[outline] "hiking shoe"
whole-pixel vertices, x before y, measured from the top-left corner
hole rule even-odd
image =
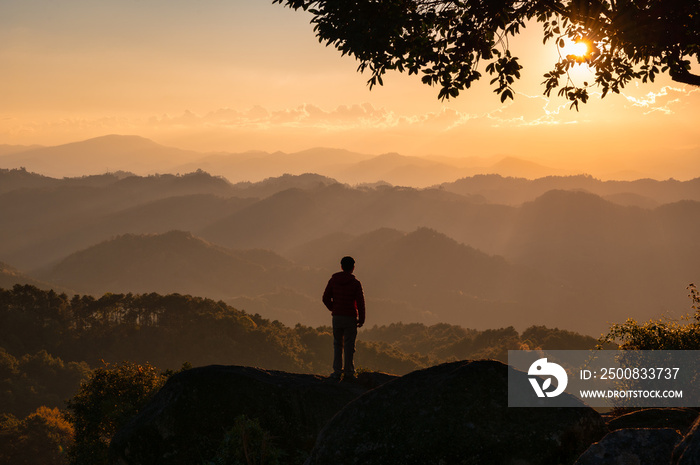
[[[341,373],[337,372],[335,372],[330,375],[329,376],[330,379],[339,380],[341,379]]]

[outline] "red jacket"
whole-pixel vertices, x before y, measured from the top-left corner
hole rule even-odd
[[[333,315],[348,316],[352,316],[356,318],[360,324],[364,324],[365,318],[365,304],[363,291],[361,283],[355,277],[351,272],[341,271],[332,275],[325,289],[322,300],[326,307],[331,311]]]

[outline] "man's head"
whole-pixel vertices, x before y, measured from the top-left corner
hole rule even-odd
[[[346,256],[341,259],[341,269],[344,271],[348,272],[352,272],[354,269],[355,264],[355,260],[351,257],[350,256]]]

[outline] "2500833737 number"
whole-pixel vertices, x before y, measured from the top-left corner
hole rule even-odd
[[[676,367],[660,367],[624,368],[618,367],[620,368],[602,368],[600,379],[607,379],[611,380],[618,379],[635,380],[639,379],[644,380],[660,380],[664,379],[667,380],[676,379],[680,368]]]

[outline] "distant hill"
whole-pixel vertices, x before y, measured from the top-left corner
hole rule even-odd
[[[354,237],[333,235],[312,242],[295,250],[291,255],[297,263],[323,267],[331,271],[338,268],[337,260],[348,253],[358,259],[356,272],[372,297],[378,299],[376,311],[391,321],[403,321],[450,322],[468,327],[480,328],[506,321],[518,327],[528,321],[545,321],[556,308],[550,303],[560,299],[564,301],[571,297],[556,279],[545,277],[531,268],[515,265],[500,256],[487,255],[431,229],[421,228],[407,234],[391,229],[382,229]]]
[[[33,178],[24,187],[0,194],[0,211],[5,222],[0,232],[0,256],[2,260],[24,269],[41,267],[72,252],[118,234],[129,233],[163,232],[172,229],[192,227],[193,218],[206,223],[231,213],[236,208],[246,204],[246,200],[221,201],[221,197],[230,197],[235,191],[228,181],[200,172],[180,176],[168,175],[141,177],[114,174],[59,180],[43,177],[39,187],[32,188]],[[147,213],[149,203],[181,196],[180,201],[162,202],[160,210]],[[183,199],[190,196],[204,195],[209,197],[196,197],[198,204]],[[217,206],[203,205],[208,200]]]
[[[624,206],[633,206],[646,209],[652,209],[659,206],[659,202],[658,202],[652,198],[634,193],[626,192],[621,192],[619,193],[615,193],[603,196],[604,199],[613,203]]]
[[[168,258],[154,281],[144,275],[138,286],[165,286],[168,277],[188,291],[226,299],[245,309],[278,318],[287,323],[325,324],[328,318],[318,295],[342,254],[357,254],[358,272],[365,273],[379,321],[450,322],[466,326],[495,327],[495,318],[508,316],[510,324],[541,324],[595,333],[604,330],[608,322],[676,315],[688,310],[685,286],[697,280],[697,264],[700,259],[700,203],[696,181],[603,182],[587,176],[555,177],[531,180],[479,175],[437,188],[418,189],[381,184],[353,187],[316,174],[288,175],[253,183],[234,184],[201,171],[183,175],[156,175],[144,177],[120,173],[61,179],[42,177],[20,170],[0,170],[0,179],[10,179],[14,187],[0,194],[0,260],[37,279],[48,281],[58,262],[79,251],[102,250],[118,236],[124,253],[112,253],[110,260],[94,260],[95,277],[109,284],[100,267],[109,269],[136,244],[153,264],[163,257]],[[216,246],[219,255],[259,248],[294,261],[275,274],[256,259],[264,271],[253,281],[240,280],[247,291],[207,272],[227,267],[202,265],[202,279],[190,274],[186,281],[171,273],[186,261],[176,261],[177,252],[151,257],[148,248],[167,250],[170,244],[210,258]],[[76,265],[61,285],[72,288],[93,275],[81,275]],[[163,239],[170,230],[190,231],[194,240],[181,242]],[[184,292],[175,288],[158,289],[162,292]],[[514,202],[508,205],[495,201],[500,198]],[[130,251],[135,263],[140,254]]]
[[[0,169],[0,194],[18,189],[50,187],[60,184],[60,180],[31,172],[23,168],[18,168],[16,169]]]
[[[409,156],[393,153],[374,155],[361,154],[344,150],[325,148],[316,148],[294,153],[283,153],[249,152],[234,154],[217,154],[207,155],[198,160],[177,167],[180,172],[201,169],[225,177],[233,182],[256,181],[269,177],[277,177],[286,173],[296,175],[312,172],[350,184],[374,183],[383,181],[393,185],[408,186],[423,188],[477,174],[498,174],[506,176],[519,176],[532,179],[543,176],[562,174],[562,171],[513,157],[506,157],[493,163],[477,158],[457,159],[445,157],[431,157]]]
[[[591,314],[597,313],[594,309],[608,309],[597,318],[622,321],[624,315],[642,320],[667,313],[673,316],[688,310],[685,287],[697,278],[697,261],[700,257],[700,247],[695,239],[700,232],[700,224],[689,224],[700,215],[700,202],[686,201],[665,205],[652,210],[616,205],[590,193],[554,190],[521,207],[513,224],[513,233],[503,249],[503,254],[515,263],[526,264],[548,275],[560,279],[577,297],[578,302],[569,304],[571,308],[583,304]]]
[[[202,157],[200,153],[162,146],[150,140],[137,136],[108,135],[83,141],[49,147],[34,148],[0,156],[0,168],[17,168],[24,167],[28,170],[55,177],[65,177],[89,175],[121,170],[135,172],[141,174],[150,174],[160,172],[167,172],[188,161]]]
[[[107,292],[170,293],[190,294],[219,299],[239,294],[252,295],[268,290],[268,285],[276,283],[280,270],[291,265],[288,261],[272,253],[263,251],[233,251],[208,243],[185,232],[172,231],[161,235],[122,235],[71,255],[41,275],[47,280],[75,288],[82,292],[100,295]]]
[[[369,159],[371,155],[361,154],[340,149],[322,148],[315,148],[293,153],[276,152],[272,153],[262,152],[227,153],[204,155],[198,159],[178,166],[177,171],[184,172],[201,169],[214,174],[224,176],[232,182],[257,182],[272,177],[278,177],[285,174],[300,175],[307,173],[317,173],[321,175],[332,177],[353,164]]]
[[[328,314],[319,300],[327,279],[338,268],[309,266],[306,262],[293,263],[269,251],[257,250],[233,250],[214,245],[184,232],[173,231],[157,235],[123,235],[71,255],[38,277],[94,295],[106,293],[146,292],[193,294],[236,303],[250,313],[258,313],[272,302],[286,310],[273,315],[286,323],[328,324]],[[370,321],[374,324],[385,324],[395,321],[449,322],[477,327],[489,327],[504,317],[513,325],[526,326],[541,303],[536,296],[549,294],[557,287],[529,270],[512,266],[501,257],[491,257],[432,230],[420,229],[408,234],[386,229],[359,236],[332,253],[338,259],[342,248],[357,253],[361,260],[358,271],[367,290],[368,304],[372,310]],[[542,315],[533,318],[539,322]],[[511,283],[507,288],[503,282]]]
[[[481,170],[481,174],[496,174],[507,177],[517,177],[529,179],[536,179],[548,176],[566,174],[563,170],[559,170],[541,165],[533,162],[513,157],[505,157],[488,168]]]
[[[5,155],[22,152],[35,149],[43,147],[39,145],[18,145],[0,144],[0,156]]]
[[[0,262],[0,288],[9,289],[16,285],[23,285],[28,284],[38,288],[47,290],[52,289],[58,293],[64,293],[71,295],[75,292],[67,287],[59,286],[54,283],[50,283],[33,278],[4,263]]]
[[[348,217],[344,220],[344,204],[339,202],[340,198],[355,205],[363,196],[362,192],[336,184],[332,186],[313,190],[289,189],[275,194],[238,211],[205,228],[201,232],[202,237],[229,247],[271,247],[279,251],[299,243],[300,238],[324,234],[331,223],[341,230],[352,220]],[[334,210],[333,203],[339,207]]]
[[[265,198],[285,190],[297,188],[306,190],[323,187],[338,183],[335,179],[311,173],[306,173],[298,175],[284,174],[278,177],[271,177],[258,182],[244,182],[236,183],[233,187],[236,191],[236,195],[242,197],[248,197]]]
[[[460,179],[454,182],[441,184],[439,188],[463,195],[480,195],[494,203],[510,205],[518,205],[536,198],[551,190],[580,190],[607,197],[622,204],[638,204],[642,206],[655,205],[683,200],[700,200],[700,177],[687,181],[642,179],[634,181],[602,181],[587,175],[563,176],[548,176],[532,180],[514,177],[505,177],[495,174],[490,175],[477,175]],[[636,198],[633,202],[629,202],[632,195]]]
[[[384,181],[395,185],[425,187],[439,183],[443,180],[456,178],[461,173],[467,173],[463,170],[458,170],[455,166],[419,157],[404,156],[397,153],[386,153],[357,163],[333,174],[338,179],[354,184],[371,181]]]
[[[419,190],[410,188],[380,186],[374,189],[359,189],[337,184],[309,189],[291,189],[280,192],[252,204],[197,232],[205,239],[230,247],[260,247],[271,248],[281,253],[302,243],[339,231],[354,234],[360,234],[384,227],[407,231],[423,226],[431,227],[451,235],[457,231],[456,239],[473,245],[478,248],[494,239],[494,227],[501,224],[507,209],[485,205],[482,198],[462,196],[438,189]],[[490,251],[487,245],[484,250]]]
[[[514,157],[508,157],[495,161],[475,157],[463,158],[409,156],[393,153],[376,155],[357,153],[342,149],[318,147],[292,153],[252,151],[240,153],[206,153],[167,147],[145,138],[133,135],[117,135],[113,134],[51,147],[31,146],[0,146],[0,168],[9,169],[25,168],[30,171],[53,177],[73,177],[123,171],[144,175],[159,173],[175,174],[203,170],[218,176],[223,176],[232,182],[256,182],[286,174],[297,175],[315,173],[349,184],[374,183],[384,181],[394,185],[426,187],[477,174],[516,175],[527,178],[532,178],[563,173],[558,170]]]

